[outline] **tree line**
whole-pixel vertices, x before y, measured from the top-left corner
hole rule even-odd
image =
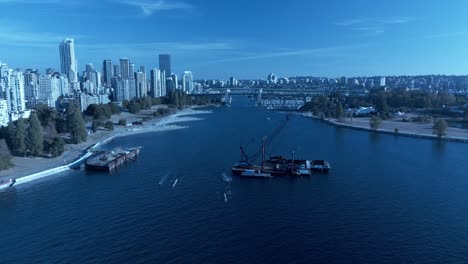
[[[149,109],[153,106],[163,104],[175,107],[176,108],[182,108],[187,106],[196,105],[204,105],[212,103],[220,103],[220,99],[213,99],[205,96],[193,97],[187,94],[181,90],[170,91],[166,96],[159,98],[145,97],[139,98],[135,98],[129,101],[125,100],[122,104],[123,108],[127,109],[131,113],[136,114],[143,110]]]
[[[77,144],[86,141],[87,133],[82,114],[78,106],[74,104],[69,104],[63,113],[58,112],[46,105],[40,105],[33,111],[28,119],[21,118],[14,122],[10,122],[7,127],[0,129],[0,138],[5,140],[8,148],[14,156],[25,156],[44,157],[42,156],[57,157],[64,153],[65,140],[58,134],[63,133],[69,133],[70,137],[70,143]]]
[[[366,96],[353,95],[345,96],[339,93],[333,93],[328,96],[322,96],[316,97],[302,107],[302,111],[311,111],[315,115],[330,118],[342,115],[339,106],[349,108],[369,107],[373,106],[381,116],[385,117],[394,112],[398,111],[405,112],[416,109],[423,109],[440,110],[447,106],[460,106],[468,103],[468,99],[460,95],[453,95],[443,92],[433,92],[417,90],[395,89],[388,91],[381,89],[371,90]]]

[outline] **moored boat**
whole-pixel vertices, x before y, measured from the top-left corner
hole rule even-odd
[[[14,179],[8,179],[10,180],[6,180],[0,181],[0,190],[3,189],[5,189],[13,186],[16,182],[16,180]]]
[[[313,160],[315,161],[311,161],[310,169],[315,171],[328,172],[331,168],[330,164],[326,161],[322,160]]]

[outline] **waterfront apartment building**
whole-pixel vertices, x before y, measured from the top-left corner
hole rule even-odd
[[[146,73],[141,71],[139,71],[135,73],[136,92],[136,97],[140,98],[148,95],[147,86]]]
[[[172,78],[173,86],[174,84],[174,89],[179,89],[178,81],[178,77],[177,74],[172,73],[170,77]]]
[[[191,93],[193,93],[194,88],[193,79],[193,75],[191,71],[184,71],[183,78],[182,87],[183,91],[190,94]]]
[[[39,78],[38,97],[37,102],[46,104],[50,107],[55,108],[57,100],[61,96],[67,96],[72,94],[70,88],[68,79],[64,75],[56,74],[51,75],[41,75]]]
[[[24,83],[24,76],[23,72],[11,69],[5,64],[0,66],[0,84],[1,98],[8,102],[8,109],[7,107],[9,113],[23,113],[26,109],[26,105]]]
[[[166,95],[166,87],[165,76],[164,72],[160,71],[161,70],[154,68],[156,69],[151,70],[150,75],[151,91],[150,93],[152,97],[161,97]]]
[[[24,74],[25,90],[25,94],[26,106],[29,108],[33,107],[37,104],[39,89],[38,91],[39,85],[39,74],[38,70],[27,69]]]
[[[121,103],[126,100],[130,100],[134,98],[136,95],[134,89],[135,91],[135,84],[134,80],[124,79],[118,76],[114,76],[112,79],[112,86],[115,87],[114,90],[114,100],[120,103]]]
[[[153,69],[152,71],[151,69],[151,82],[150,80],[151,86],[151,96],[154,97],[159,97],[166,96],[166,78],[165,73],[157,69]]]
[[[7,126],[10,120],[10,118],[8,108],[8,101],[4,99],[0,99],[0,127]]]

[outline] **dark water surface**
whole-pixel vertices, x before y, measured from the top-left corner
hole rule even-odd
[[[239,158],[239,144],[256,138],[249,151],[254,152],[263,134],[267,134],[285,115],[248,106],[246,99],[234,98],[233,108],[210,108],[213,114],[203,115],[204,121],[186,123],[190,128],[181,130],[139,135],[118,139],[108,147],[144,145],[140,158],[112,175],[76,171],[68,172],[19,186],[12,190],[0,193],[0,263],[184,263],[191,262],[214,263],[307,263],[318,262],[337,263],[382,262],[391,263],[468,262],[468,144],[371,134],[366,132],[333,127],[310,119],[295,117],[268,150],[287,156],[293,149],[298,157],[329,160],[333,170],[327,175],[317,174],[307,178],[275,178],[271,180],[241,179],[234,177],[230,183],[224,183],[223,173],[230,177],[230,165]]]

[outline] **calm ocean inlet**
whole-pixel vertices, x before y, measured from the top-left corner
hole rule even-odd
[[[141,157],[112,174],[70,171],[18,186],[0,194],[0,263],[301,263],[399,262],[441,263],[468,262],[468,144],[400,137],[334,127],[318,121],[295,116],[267,149],[267,153],[288,156],[293,150],[298,158],[328,160],[333,168],[329,174],[317,174],[303,178],[243,179],[231,175],[229,167],[240,158],[239,145],[252,141],[247,150],[252,153],[259,149],[262,135],[268,135],[285,118],[285,114],[256,108],[248,98],[235,97],[231,107],[209,107],[212,113],[198,116],[205,120],[185,123],[190,128],[173,131],[143,134],[121,138],[110,143],[108,148],[142,146]]]

